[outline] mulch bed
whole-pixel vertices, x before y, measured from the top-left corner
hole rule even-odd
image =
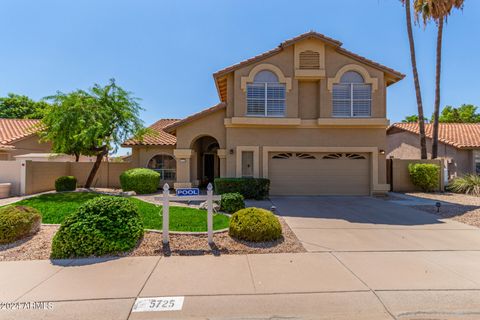
[[[170,242],[169,246],[164,247],[162,243],[162,234],[159,232],[145,232],[144,237],[136,248],[131,252],[119,256],[147,256],[170,255],[210,255],[233,254],[290,253],[305,252],[305,250],[300,242],[283,219],[279,217],[280,222],[283,230],[283,237],[275,242],[254,243],[237,240],[230,237],[227,232],[214,233],[214,245],[210,246],[208,243],[206,234],[197,235],[187,234],[170,234]],[[42,225],[38,233],[34,235],[11,244],[0,246],[0,261],[29,260],[36,260],[49,259],[51,248],[51,242],[54,235],[58,229],[58,226],[50,225]]]

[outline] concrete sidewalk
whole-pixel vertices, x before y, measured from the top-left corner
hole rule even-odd
[[[114,259],[0,262],[0,302],[23,302],[52,301],[52,310],[0,310],[0,319],[176,319],[238,319],[242,318],[269,319],[277,316],[300,319],[480,319],[480,251],[434,251],[428,252],[331,252],[314,253],[181,257],[131,257]],[[162,312],[130,312],[137,297],[162,297],[167,296],[185,296],[182,310]]]

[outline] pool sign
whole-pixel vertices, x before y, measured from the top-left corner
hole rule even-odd
[[[180,189],[176,189],[176,195],[179,196],[195,196],[200,194],[200,192],[199,188],[178,188]]]
[[[154,197],[154,200],[162,203],[162,219],[163,223],[162,234],[162,240],[163,244],[169,244],[169,201],[207,201],[207,225],[208,243],[213,244],[213,201],[221,201],[221,195],[213,195],[213,187],[210,182],[207,187],[207,195],[200,195],[200,191],[199,188],[182,188],[176,189],[176,195],[170,195],[170,188],[168,184],[163,185],[163,192],[162,196]]]

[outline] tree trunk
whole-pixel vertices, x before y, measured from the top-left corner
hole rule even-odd
[[[75,155],[75,162],[79,162],[79,160],[80,154],[78,153],[73,154]]]
[[[92,168],[85,184],[85,188],[90,188],[94,178],[98,170],[99,169],[104,156],[109,153],[107,147],[104,146],[98,155],[96,156],[96,160]]]
[[[427,159],[427,150],[426,143],[425,126],[423,108],[420,86],[418,74],[417,69],[416,58],[412,26],[410,7],[410,0],[405,0],[406,19],[408,36],[410,48],[410,53],[413,72],[414,83],[415,87],[416,96],[418,111],[418,119],[420,135],[421,159]]]
[[[436,52],[436,69],[435,90],[434,113],[433,133],[432,152],[432,159],[436,159],[438,156],[438,142],[439,120],[440,96],[441,65],[442,46],[443,28],[444,21],[442,17],[438,23],[437,43]]]

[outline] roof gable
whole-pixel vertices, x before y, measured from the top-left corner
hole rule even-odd
[[[355,60],[387,73],[391,79],[389,84],[394,83],[404,78],[406,76],[400,72],[347,50],[341,47],[342,43],[341,42],[314,31],[311,31],[284,41],[275,48],[250,58],[225,68],[214,73],[213,75],[221,101],[226,102],[226,76],[230,73],[236,70],[257,62],[261,61],[279,53],[288,47],[303,40],[310,39],[317,39],[335,48],[338,53],[345,55]]]

